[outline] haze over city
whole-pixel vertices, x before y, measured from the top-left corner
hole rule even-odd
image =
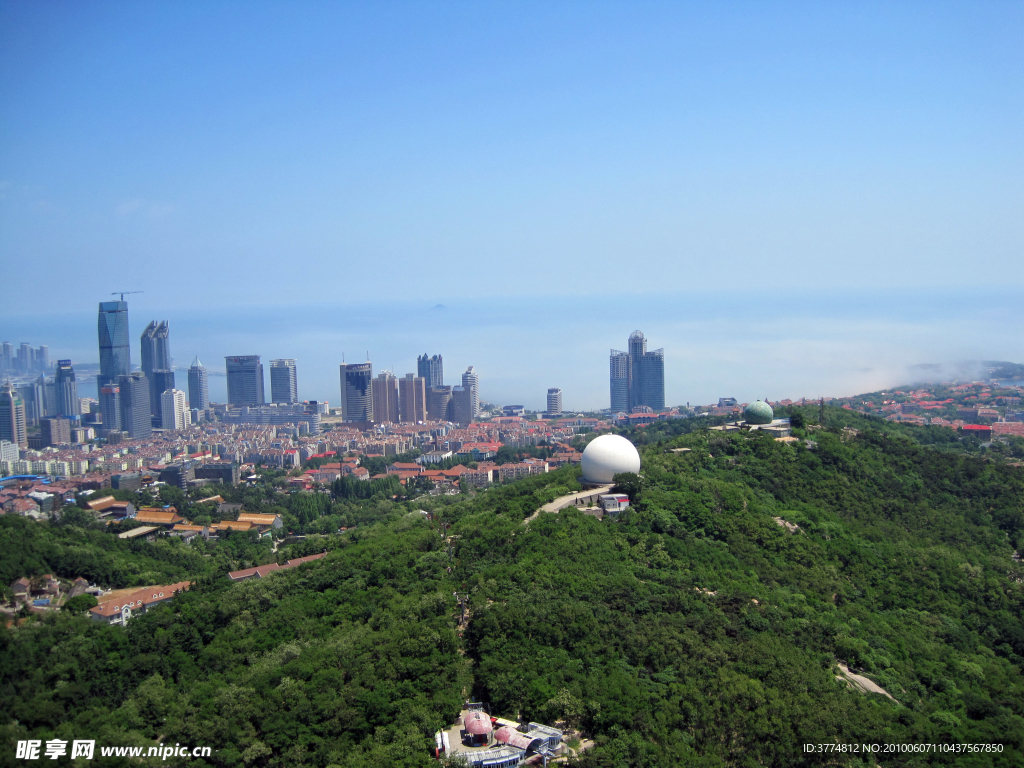
[[[96,363],[95,310],[115,290],[130,290],[133,340],[153,317],[171,321],[174,362],[182,368],[197,354],[216,369],[230,353],[297,358],[301,397],[338,401],[337,363],[370,358],[376,370],[412,371],[417,353],[442,353],[451,371],[477,366],[484,399],[542,407],[546,387],[562,387],[567,408],[607,408],[607,353],[638,327],[665,353],[668,403],[852,393],[903,383],[912,365],[982,359],[1024,360],[1018,313],[1023,283],[1020,4],[776,5],[652,3],[635,6],[304,4],[301,14],[283,6],[76,4],[0,4],[0,265],[4,273],[3,337],[52,347],[54,356]]]

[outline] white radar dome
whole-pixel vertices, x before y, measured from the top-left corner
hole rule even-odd
[[[617,435],[602,435],[590,442],[583,452],[581,462],[583,478],[585,482],[600,484],[612,483],[614,474],[627,472],[638,473],[640,469],[640,457],[635,447],[629,440]]]

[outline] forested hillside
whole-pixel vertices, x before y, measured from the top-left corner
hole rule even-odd
[[[471,694],[504,715],[566,721],[597,741],[579,762],[582,766],[775,765],[1024,765],[1024,569],[1013,553],[1024,545],[1024,468],[976,445],[950,444],[930,429],[893,426],[830,409],[825,428],[797,428],[812,443],[782,444],[762,435],[699,430],[692,419],[659,423],[629,436],[642,448],[642,477],[621,477],[634,506],[618,520],[598,520],[572,509],[523,522],[542,503],[579,487],[572,467],[475,494],[398,503],[382,498],[346,500],[360,527],[303,545],[331,549],[326,559],[264,580],[232,585],[219,573],[206,574],[190,593],[120,629],[63,615],[0,633],[0,725],[8,744],[21,737],[95,738],[108,745],[163,742],[214,746],[217,766],[430,766],[431,735]],[[804,754],[804,743],[996,744],[1001,753]],[[863,693],[836,679],[842,664],[869,677],[893,696]],[[464,638],[456,630],[453,591],[470,594],[471,616]],[[432,509],[436,520],[425,521],[418,508]]]

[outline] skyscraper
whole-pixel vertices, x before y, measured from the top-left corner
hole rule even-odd
[[[37,426],[40,420],[46,416],[45,401],[46,384],[44,379],[41,375],[36,381],[19,386],[18,391],[23,401],[27,426]]]
[[[425,385],[428,390],[433,387],[438,387],[443,386],[443,360],[441,355],[435,355],[429,358],[425,353],[417,358],[417,363],[418,375],[425,379]]]
[[[58,360],[55,376],[54,385],[57,414],[69,418],[77,417],[80,413],[80,406],[75,375],[70,359]]]
[[[479,378],[473,366],[469,366],[466,371],[462,375],[462,386],[470,391],[471,409],[471,414],[472,418],[476,418],[479,414]]]
[[[127,301],[99,302],[98,331],[100,362],[100,372],[97,378],[97,388],[101,389],[108,384],[118,381],[119,377],[130,374],[131,369]]]
[[[102,424],[100,431],[101,436],[105,437],[111,432],[121,430],[121,418],[120,387],[116,384],[110,384],[101,388],[99,392],[99,401]]]
[[[121,429],[127,433],[130,438],[135,439],[150,437],[152,433],[152,416],[150,404],[150,382],[142,371],[135,371],[129,375],[121,376],[117,382],[120,389],[120,415]]]
[[[229,404],[234,406],[257,405],[263,405],[265,401],[263,368],[259,355],[225,356],[227,379],[227,392]]]
[[[431,421],[444,421],[449,419],[449,405],[452,398],[452,386],[448,385],[443,385],[429,388],[426,393],[426,401],[427,419]]]
[[[546,412],[551,415],[559,415],[562,411],[562,390],[559,388],[549,388],[547,391],[547,408]]]
[[[374,422],[379,424],[384,423],[398,424],[400,415],[398,380],[391,371],[382,371],[372,381],[372,393]]]
[[[5,440],[21,448],[27,448],[27,432],[25,412],[23,400],[10,382],[7,381],[0,392],[0,440]]]
[[[161,321],[158,325],[156,321],[150,321],[143,333],[141,339],[141,367],[147,376],[155,370],[168,370],[172,368],[169,346],[169,327],[167,321]]]
[[[629,398],[630,366],[628,353],[615,350],[610,351],[610,381],[611,409],[613,413],[629,412]]]
[[[162,405],[161,409],[163,429],[180,430],[190,425],[190,412],[186,407],[185,393],[177,389],[168,389],[161,394]]]
[[[32,370],[33,364],[33,349],[28,343],[22,342],[17,352],[17,368],[23,372],[28,372]]]
[[[413,423],[426,421],[426,392],[425,381],[422,377],[409,373],[399,381],[400,397],[400,422]]]
[[[373,422],[372,384],[372,362],[353,364],[340,364],[340,380],[343,422]]]
[[[208,375],[205,368],[197,356],[196,356],[189,370],[188,375],[189,401],[191,408],[196,409],[205,409],[209,407],[209,402]]]
[[[163,424],[162,411],[162,392],[175,388],[175,378],[171,366],[171,359],[169,347],[169,327],[167,321],[151,321],[145,329],[141,337],[141,369],[149,380],[150,394],[150,407],[154,427],[159,427]]]
[[[270,361],[271,403],[298,403],[296,361],[293,359],[276,359]]]
[[[634,406],[646,406],[657,412],[665,409],[664,358],[664,352],[662,348],[654,351],[646,351],[641,357],[639,369],[639,382],[634,381],[633,390]]]
[[[163,424],[162,403],[162,394],[166,391],[176,389],[175,373],[171,370],[163,369],[157,369],[148,374],[150,393],[150,406],[154,427],[159,427]]]
[[[71,423],[68,419],[55,417],[53,418],[45,418],[40,420],[40,427],[39,440],[42,447],[71,444]]]
[[[36,382],[43,387],[44,399],[43,415],[46,417],[53,417],[59,415],[59,405],[56,386],[53,380],[46,380],[41,374]]]
[[[610,360],[610,380],[611,408],[613,412],[623,411],[628,412],[639,406],[646,406],[657,412],[665,408],[664,368],[664,349],[647,351],[645,336],[638,329],[629,336],[627,353],[611,349]]]
[[[461,386],[455,386],[451,388],[451,398],[448,407],[448,419],[462,426],[469,425],[473,419],[472,410],[473,406],[472,391],[471,387]]]

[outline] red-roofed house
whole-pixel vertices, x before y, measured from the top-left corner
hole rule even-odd
[[[1024,437],[1024,422],[998,422],[992,425],[992,431],[994,434],[1018,436],[1019,437]]]
[[[237,571],[229,572],[228,576],[231,581],[235,582],[247,580],[253,578],[263,578],[276,571],[290,569],[301,565],[324,557],[327,553],[318,554],[290,560],[283,565],[275,563]]]
[[[169,601],[176,595],[188,590],[191,582],[185,581],[169,585],[144,587],[128,594],[123,594],[125,590],[118,590],[118,596],[103,602],[89,610],[93,620],[104,621],[111,624],[118,623],[124,624],[134,615],[142,614],[156,606]]]

